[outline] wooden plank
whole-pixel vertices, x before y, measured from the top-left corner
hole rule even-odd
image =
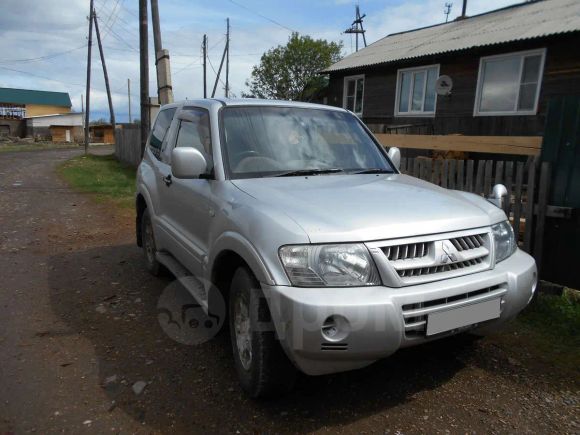
[[[449,175],[448,186],[451,190],[456,188],[455,178],[456,170],[456,161],[455,159],[451,159],[450,161],[449,159]]]
[[[541,150],[542,140],[542,136],[473,136],[451,135],[384,134],[375,134],[375,136],[384,147],[391,147],[440,150],[505,154],[538,156]]]
[[[474,180],[474,161],[472,160],[468,160],[467,163],[466,184],[466,188],[465,190],[469,192],[473,192],[474,188],[473,182]]]
[[[509,219],[510,216],[511,208],[512,184],[513,186],[513,163],[514,162],[510,161],[505,163],[505,185],[507,189],[508,193],[508,197],[504,204],[504,210]]]
[[[436,185],[440,186],[440,179],[441,167],[442,161],[440,160],[434,160],[433,165],[434,163],[434,168],[433,172],[432,183],[436,184]]]
[[[441,187],[446,188],[448,187],[448,176],[449,166],[449,162],[447,159],[443,160],[443,164],[441,176]]]
[[[484,190],[483,186],[483,182],[485,167],[485,161],[483,160],[479,160],[478,163],[477,167],[477,171],[475,183],[474,193],[480,195],[482,194]]]
[[[464,167],[465,161],[463,160],[458,160],[457,163],[457,189],[460,190],[464,190]]]
[[[407,162],[407,158],[401,158],[400,168],[400,172],[404,174],[406,174]]]
[[[420,178],[420,166],[419,168],[420,159],[416,158],[415,158],[413,162],[413,176],[417,178]]]
[[[526,201],[525,216],[526,226],[525,224],[524,243],[524,250],[531,254],[532,252],[532,241],[534,214],[535,195],[536,171],[536,161],[534,158],[529,166],[527,182]]]
[[[550,183],[551,165],[549,162],[542,162],[538,195],[538,205],[537,220],[533,252],[539,275],[541,272],[544,230]]]
[[[503,182],[504,161],[498,161],[496,164],[496,168],[495,175],[494,184],[498,184]]]
[[[423,179],[427,181],[432,181],[433,172],[432,170],[433,160],[431,159],[427,159],[425,162],[425,176]]]
[[[522,199],[522,189],[524,170],[524,162],[518,162],[517,165],[516,175],[515,190],[515,197],[513,211],[513,228],[517,244],[519,240],[520,228],[521,209],[522,205],[521,201]]]
[[[483,193],[485,197],[488,197],[490,193],[491,189],[491,181],[492,177],[493,161],[489,159],[486,163],[485,167],[484,184]]]

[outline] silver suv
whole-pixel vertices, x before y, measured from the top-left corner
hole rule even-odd
[[[362,368],[403,348],[465,331],[487,333],[515,316],[532,300],[538,278],[534,259],[518,249],[504,211],[479,195],[445,189],[398,172],[400,153],[393,147],[387,154],[363,123],[349,111],[320,105],[258,100],[223,100],[211,99],[165,105],[156,117],[138,173],[137,192],[137,241],[144,249],[148,269],[155,274],[164,266],[183,280],[204,311],[212,313],[212,292],[218,292],[226,303],[235,364],[243,389],[252,397],[275,394],[290,389],[299,370],[311,376]]]

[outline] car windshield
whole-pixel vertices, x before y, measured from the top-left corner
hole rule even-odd
[[[231,178],[250,178],[270,176],[327,175],[345,173],[390,173],[394,171],[387,159],[353,114],[332,110],[286,107],[258,106],[250,107],[224,107],[221,127],[225,151],[224,160]]]

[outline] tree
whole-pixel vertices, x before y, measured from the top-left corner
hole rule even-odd
[[[308,36],[301,36],[293,32],[285,46],[280,45],[271,49],[262,55],[259,65],[253,67],[250,79],[245,82],[249,89],[249,93],[243,95],[247,97],[308,101],[327,84],[327,79],[319,74],[320,71],[341,59],[342,43],[329,42],[322,39],[315,40]]]

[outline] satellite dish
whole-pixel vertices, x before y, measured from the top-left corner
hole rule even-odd
[[[436,80],[435,87],[437,95],[443,96],[447,96],[451,94],[451,91],[453,86],[453,82],[451,78],[446,75],[442,75]]]

